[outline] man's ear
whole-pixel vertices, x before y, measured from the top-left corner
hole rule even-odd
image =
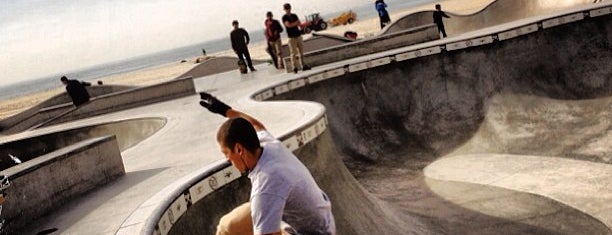
[[[233,149],[235,153],[242,154],[243,154],[244,150],[245,151],[243,146],[239,143],[237,143],[234,145],[234,149]]]

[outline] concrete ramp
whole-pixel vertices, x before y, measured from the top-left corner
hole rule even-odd
[[[389,227],[385,234],[410,234],[612,234],[612,216],[609,212],[612,203],[611,136],[612,88],[610,63],[612,59],[611,41],[612,29],[612,15],[607,15],[549,28],[535,33],[486,45],[450,51],[389,64],[355,72],[348,70],[342,75],[273,96],[275,100],[311,100],[325,105],[333,141],[348,168],[366,190],[395,211],[386,217],[371,218],[382,224],[398,216],[406,223],[414,223],[415,218],[422,226]],[[355,199],[342,195],[341,190],[333,193],[336,205]],[[310,168],[318,174],[319,166]]]
[[[199,65],[195,67],[183,74],[176,78],[190,77],[197,78],[229,71],[236,70],[236,73],[239,73],[237,63],[238,59],[234,57],[214,57],[204,61]],[[257,60],[252,60],[254,65],[265,63],[265,61]]]
[[[593,4],[594,0],[572,0],[566,1],[544,0],[497,0],[492,2],[481,10],[471,14],[458,14],[446,11],[442,3],[442,9],[452,18],[444,18],[445,29],[448,35],[451,36],[485,28],[531,17],[545,15],[562,10],[574,7]],[[432,13],[434,9],[427,11],[418,12],[404,16],[383,29],[380,34],[388,34],[398,32],[407,29],[433,23]]]
[[[314,101],[325,106],[325,111],[280,138],[308,167],[319,184],[331,197],[339,234],[612,234],[612,180],[611,157],[612,71],[609,65],[612,60],[612,9],[609,4],[596,8],[579,8],[552,16],[526,20],[481,31],[459,38],[437,41],[335,63],[287,81],[282,81],[254,92],[251,97],[260,101],[275,100],[261,104],[246,103],[256,106],[282,104],[284,100]],[[132,216],[150,212],[151,216],[123,224],[121,234],[137,231],[141,234],[164,234],[213,233],[219,218],[248,197],[249,182],[224,160],[177,181],[145,202]]]

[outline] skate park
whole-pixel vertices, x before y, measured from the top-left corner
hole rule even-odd
[[[213,137],[223,119],[209,114],[198,105],[197,91],[208,91],[233,106],[256,116],[305,163],[332,200],[339,234],[383,233],[390,234],[610,234],[612,223],[610,124],[612,86],[610,82],[610,2],[579,6],[464,33],[444,39],[384,51],[320,66],[306,73],[288,74],[262,69],[242,77],[235,71],[179,80],[193,82],[193,88],[181,85],[173,98],[83,118],[78,115],[59,123],[1,137],[2,144],[78,129],[66,137],[84,133],[81,140],[114,134],[123,162],[124,174],[90,190],[78,197],[61,201],[61,205],[25,227],[23,235],[57,227],[57,233],[95,234],[212,234],[220,216],[248,198],[248,180],[238,174],[223,158]],[[92,125],[107,130],[103,135],[91,130]],[[2,212],[10,214],[10,199]]]

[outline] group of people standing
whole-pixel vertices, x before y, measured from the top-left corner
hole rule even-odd
[[[284,69],[281,50],[282,46],[281,34],[284,26],[289,39],[288,44],[293,72],[296,73],[300,70],[307,70],[312,69],[304,61],[304,49],[302,35],[302,31],[300,28],[301,22],[296,14],[291,13],[291,4],[287,3],[282,6],[285,13],[282,17],[282,25],[278,20],[274,19],[273,13],[269,11],[266,14],[266,19],[264,22],[267,45],[267,51],[270,55],[273,63],[277,69]],[[247,31],[239,27],[239,22],[235,20],[231,23],[234,29],[230,34],[232,48],[237,55],[240,61],[245,61],[251,71],[256,71],[253,65],[247,45],[250,40]],[[387,9],[387,4],[382,0],[375,0],[375,7],[379,16],[381,29],[390,24],[391,20]],[[443,17],[450,18],[441,9],[440,4],[436,4],[433,19],[443,37],[447,37],[442,19]]]
[[[285,26],[285,30],[289,39],[288,43],[293,71],[295,74],[300,70],[307,70],[312,69],[304,61],[304,49],[302,35],[302,31],[300,28],[301,22],[296,14],[291,13],[291,4],[287,3],[282,6],[285,12],[282,18],[282,24]],[[265,34],[268,46],[268,52],[271,56],[274,64],[277,69],[284,69],[281,51],[282,44],[281,35],[283,28],[278,20],[274,19],[272,12],[266,12],[266,20],[264,21],[265,29]],[[230,35],[232,47],[240,60],[245,60],[251,71],[256,71],[253,66],[247,46],[250,40],[248,33],[242,28],[238,28],[238,21],[234,20],[232,24],[234,28]]]

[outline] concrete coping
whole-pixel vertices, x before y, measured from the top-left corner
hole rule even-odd
[[[254,93],[251,98],[258,101],[264,101],[283,93],[332,78],[340,77],[346,74],[380,66],[395,62],[416,59],[422,57],[438,54],[448,51],[464,49],[493,43],[497,43],[517,37],[526,35],[554,27],[586,19],[605,15],[612,14],[612,3],[591,5],[574,8],[569,10],[543,16],[535,17],[508,23],[475,31],[471,34],[465,34],[454,37],[403,47],[343,61],[331,64],[324,69],[315,72],[305,73],[303,76],[262,89]]]
[[[396,32],[365,39],[349,42],[304,53],[304,59],[309,64],[317,66],[334,62],[345,57],[356,56],[362,56],[372,52],[361,51],[357,50],[353,52],[346,52],[351,48],[361,48],[361,46],[373,46],[377,52],[408,46],[408,44],[412,45],[428,41],[434,40],[439,37],[437,34],[434,36],[426,32],[433,33],[433,31],[437,32],[437,26],[434,24],[425,24]],[[336,52],[341,52],[342,58],[335,58],[332,60],[323,58],[327,55]],[[379,43],[391,39],[397,39],[393,42],[384,46],[382,49]],[[285,64],[289,65],[291,57],[289,56],[283,58]],[[291,66],[286,66],[285,69],[289,73],[291,70]],[[408,39],[404,37],[415,35],[418,37]],[[425,36],[419,36],[419,33],[425,33]]]
[[[71,103],[63,103],[65,104],[60,104],[46,107],[42,108],[37,112],[41,113],[51,111],[53,111],[59,109],[64,109],[73,106],[73,104]]]
[[[179,82],[185,80],[190,80],[194,79],[190,76],[186,77],[183,77],[159,83],[146,86],[136,87],[116,92],[98,96],[93,98],[90,102],[100,99],[116,96],[124,94],[132,93],[138,91],[147,90],[152,88],[163,87],[167,87],[169,83],[170,84]]]
[[[498,27],[494,33],[486,31],[482,33],[447,39],[401,48],[348,60],[346,64],[334,64],[320,72],[306,73],[304,76],[264,88],[251,94],[249,98],[258,101],[267,100],[277,95],[311,84],[335,77],[339,77],[347,73],[359,71],[391,63],[441,53],[447,50],[456,50],[493,43],[536,32],[544,29],[585,19],[585,16],[595,17],[612,13],[612,8],[610,3],[605,5],[598,5],[575,9],[568,12],[561,12],[544,18],[540,18],[527,22],[521,21],[521,24],[507,24],[503,27]],[[187,210],[189,205],[212,193],[218,188],[240,177],[236,169],[225,160],[220,160],[176,181],[159,192],[138,207],[121,226],[116,234],[156,234],[165,235],[170,231],[172,224],[178,220]],[[327,127],[327,121],[323,110],[318,116],[295,130],[280,136],[279,139],[292,151],[297,149],[319,136]],[[224,180],[216,184],[217,188],[211,188],[207,181],[214,176]]]

